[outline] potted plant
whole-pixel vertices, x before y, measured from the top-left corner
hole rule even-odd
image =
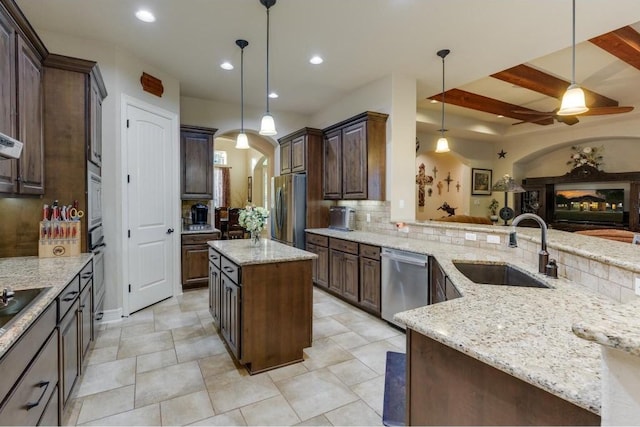
[[[488,209],[490,213],[489,217],[494,224],[497,223],[498,219],[497,210],[499,206],[499,203],[494,197],[490,202]]]

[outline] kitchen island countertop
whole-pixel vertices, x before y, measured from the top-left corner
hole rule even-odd
[[[357,231],[345,232],[327,229],[308,229],[312,233],[386,247],[417,252],[434,256],[446,274],[462,295],[462,298],[423,307],[396,314],[395,319],[422,334],[599,415],[601,403],[600,391],[601,373],[600,348],[594,343],[581,339],[573,333],[572,326],[578,324],[599,325],[611,310],[621,310],[624,306],[576,283],[563,278],[553,280],[537,272],[528,265],[504,251],[478,248]],[[551,289],[528,288],[475,284],[465,277],[453,264],[453,260],[475,260],[487,262],[508,262],[521,268],[550,285]]]
[[[261,238],[258,244],[254,246],[250,239],[220,240],[209,241],[208,244],[215,249],[219,250],[232,261],[240,266],[255,264],[263,264],[292,261],[297,261],[317,258],[317,255],[300,249],[267,239]]]

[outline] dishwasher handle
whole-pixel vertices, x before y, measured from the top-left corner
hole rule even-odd
[[[403,256],[403,255],[396,253],[382,252],[380,257],[387,258],[390,260],[399,261],[405,263],[421,266],[427,266],[428,260],[426,257],[422,259],[414,257]]]

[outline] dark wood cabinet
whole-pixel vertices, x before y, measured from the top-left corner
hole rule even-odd
[[[79,320],[79,303],[76,297],[69,310],[59,323],[60,333],[60,359],[61,375],[60,375],[62,395],[62,405],[65,406],[71,394],[72,389],[79,374],[80,361],[79,357],[80,353],[79,348],[79,334],[78,330]]]
[[[219,329],[221,325],[220,323],[221,319],[221,299],[222,295],[221,284],[221,273],[220,268],[221,256],[218,252],[211,248],[209,248],[209,281],[208,285],[209,289],[209,310],[212,317],[214,326]]]
[[[79,329],[80,333],[79,337],[80,345],[79,344],[80,352],[80,366],[82,371],[83,363],[88,353],[92,339],[92,331],[93,317],[92,313],[93,301],[93,283],[91,279],[91,282],[85,286],[80,295],[79,304],[79,320],[80,324]]]
[[[430,300],[429,304],[434,304],[450,300],[461,297],[460,293],[443,271],[440,265],[434,257],[430,257]]]
[[[4,94],[0,98],[0,132],[16,138],[16,94],[15,71],[16,58],[15,53],[15,45],[16,31],[13,23],[6,15],[3,9],[0,9],[0,93]],[[7,193],[12,193],[17,191],[17,160],[0,159],[0,192]]]
[[[103,84],[99,83],[102,81],[101,77],[95,76],[91,80],[89,107],[90,107],[89,122],[90,134],[91,136],[89,142],[89,160],[97,166],[101,168],[102,162],[102,102],[106,95]],[[97,68],[92,72],[97,73]]]
[[[303,128],[279,139],[280,147],[280,174],[299,173],[305,173],[307,178],[306,199],[306,223],[305,228],[321,228],[328,226],[329,216],[328,211],[331,204],[330,200],[324,200],[323,193],[323,178],[322,131],[314,128]]]
[[[209,264],[208,260],[209,252],[207,241],[219,239],[219,233],[204,233],[200,234],[182,234],[181,256],[182,278],[182,288],[187,289],[207,286],[209,275]]]
[[[329,249],[329,289],[346,299],[357,303],[359,300],[359,270],[358,243],[334,238],[330,238]]]
[[[241,338],[241,296],[242,292],[241,283],[241,275],[240,268],[223,257],[222,262],[220,279],[221,301],[220,326],[220,330],[231,351],[237,359],[241,359],[242,355]]]
[[[319,257],[312,261],[312,275],[313,283],[324,288],[328,288],[329,282],[329,259],[328,238],[324,236],[319,236],[311,233],[307,233],[306,238],[306,250],[315,254]]]
[[[388,115],[374,112],[366,112],[324,129],[323,150],[323,198],[328,199],[358,199],[385,200],[386,158],[386,122]]]
[[[377,314],[381,313],[381,279],[380,248],[375,246],[360,244],[360,262],[359,275],[360,279],[359,286],[359,304],[364,307]]]
[[[181,125],[180,131],[181,139],[181,198],[185,200],[192,200],[213,199],[213,152],[214,148],[213,137],[217,129],[204,128],[200,127]]]

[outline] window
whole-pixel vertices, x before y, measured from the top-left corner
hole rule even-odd
[[[214,195],[213,201],[215,207],[225,207],[229,206],[230,200],[230,175],[228,167],[214,167]]]
[[[214,153],[214,165],[226,165],[227,163],[227,151],[215,150]]]

